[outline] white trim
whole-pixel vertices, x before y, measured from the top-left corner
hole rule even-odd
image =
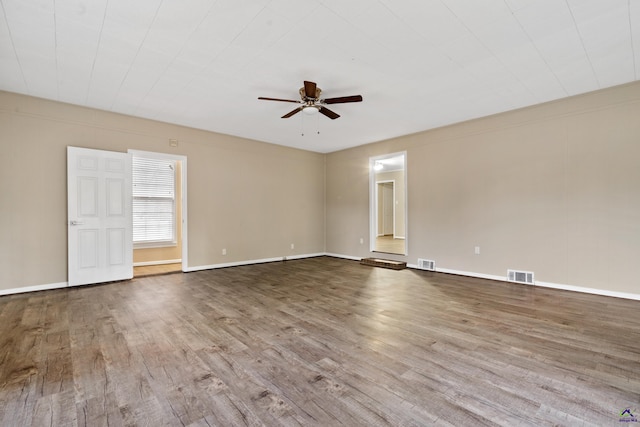
[[[508,281],[506,276],[500,276],[469,272],[443,268],[436,268],[435,272],[500,281],[516,285],[529,286],[537,286],[554,289],[584,293],[633,300],[640,300],[640,294],[612,291],[554,283],[536,281],[534,285],[522,284]],[[252,260],[193,267],[183,268],[183,272],[193,272],[197,271],[263,263],[283,261],[283,257],[276,257],[257,260]],[[64,288],[68,287],[68,282],[59,282],[56,283],[0,290],[0,296],[22,293]],[[288,260],[309,258],[325,256],[350,260],[360,261],[362,257],[331,253],[317,253],[310,254],[287,256]],[[408,268],[424,271],[415,264],[407,264]]]
[[[592,288],[570,285],[546,282],[535,281],[534,284],[528,284],[517,282],[508,281],[508,277],[506,276],[491,275],[471,272],[440,268],[436,268],[436,272],[492,280],[501,281],[517,285],[530,286],[537,286],[554,289],[605,296],[634,300],[640,300],[640,294],[629,293]],[[407,264],[407,267],[422,270],[417,267],[417,265]]]
[[[137,242],[133,244],[134,249],[144,249],[163,248],[167,248],[179,246],[177,244],[177,240],[167,240],[165,241],[155,241]],[[177,230],[174,230],[174,235],[176,234]]]
[[[7,295],[22,293],[56,289],[65,288],[69,287],[68,282],[59,282],[55,283],[39,285],[24,287],[0,290],[0,296]]]
[[[286,256],[287,260],[292,260],[319,257],[327,255],[324,253],[311,253],[313,254],[308,254],[292,255]]]
[[[223,268],[239,266],[243,266],[257,264],[275,262],[281,262],[287,260],[302,259],[323,256],[327,255],[324,253],[318,253],[314,254],[293,255],[284,257],[277,257],[260,259],[231,262],[201,266],[188,267],[182,270],[185,272],[191,272]]]
[[[363,257],[358,257],[340,254],[330,253],[325,253],[321,255],[332,257],[344,259],[357,261],[361,261]]]
[[[186,272],[193,272],[197,271],[208,270],[231,267],[248,265],[273,262],[283,261],[283,257],[279,257],[275,258],[269,258],[253,260],[242,261],[223,263],[190,267],[186,267],[188,268],[182,271]]]
[[[181,255],[182,263],[182,272],[188,267],[188,220],[187,185],[187,156],[179,156],[181,159],[181,199],[182,197],[181,206],[182,210],[181,239],[182,251]]]
[[[138,262],[133,264],[134,267],[145,266],[151,266],[160,265],[171,264],[180,263],[183,261],[180,259],[175,259],[173,260],[162,260],[158,261]]]
[[[626,293],[625,292],[611,291],[593,288],[575,286],[571,285],[560,284],[545,282],[536,281],[534,286],[538,286],[543,287],[576,292],[592,294],[619,298],[635,300],[640,300],[640,294]]]
[[[507,282],[507,276],[490,275],[479,273],[463,271],[456,270],[443,268],[436,268],[435,272],[442,272],[442,273],[458,275],[471,277],[491,280],[502,281]],[[513,282],[509,282],[507,283],[515,283]]]

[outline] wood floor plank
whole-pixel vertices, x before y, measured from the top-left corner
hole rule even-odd
[[[356,262],[327,257],[135,279],[131,281],[0,297],[0,425],[157,426],[312,426],[609,425],[619,424],[619,413],[626,408],[638,409],[640,398],[640,302],[409,269],[398,271],[362,266]]]
[[[109,426],[120,427],[126,425],[120,409],[116,403],[113,393],[108,393],[101,397],[94,397],[87,399],[79,399],[76,396],[76,419],[78,427],[111,427]]]
[[[75,405],[75,401],[73,391],[66,391],[61,393],[49,394],[38,399],[35,406],[31,425],[35,427],[38,426],[77,426],[76,411],[71,410]]]

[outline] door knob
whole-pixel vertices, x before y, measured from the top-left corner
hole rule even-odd
[[[70,223],[70,225],[74,226],[79,225],[83,225],[83,222],[81,221],[75,220],[71,220]]]

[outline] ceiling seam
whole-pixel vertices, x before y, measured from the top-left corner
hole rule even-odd
[[[347,24],[359,33],[378,46],[386,51],[390,51],[386,46],[379,42],[375,40],[367,34],[363,32],[360,28],[358,28],[351,22],[332,8],[326,4],[323,0],[319,0],[318,2],[320,6],[331,12],[334,15],[340,20]],[[369,61],[364,61],[358,57],[358,61],[364,62],[368,66],[375,67],[375,64],[370,64]],[[333,44],[336,48],[346,52],[346,51],[342,49],[342,46]],[[357,52],[355,55],[351,54],[352,57],[357,57]]]
[[[602,87],[592,63],[591,59],[586,49],[582,35],[580,31],[576,20],[570,5],[569,6],[568,0],[565,0],[565,3],[568,9],[572,19],[575,28],[580,40],[583,51],[589,63],[592,72],[597,84],[598,88],[602,88]]]
[[[444,50],[438,45],[432,43],[421,34],[413,28],[413,26],[408,23],[389,8],[384,2],[384,0],[379,0],[387,10],[408,27],[410,28],[423,40],[430,43],[433,48],[440,52],[461,70],[465,70],[467,75],[480,84],[482,83],[482,79],[467,70],[461,63],[450,56],[446,50]],[[455,14],[443,0],[439,1],[461,24],[471,36],[472,36],[504,67],[527,92],[535,98],[535,94],[518,78],[515,75],[490,49],[488,49],[486,45],[480,41],[476,35],[472,32],[468,26],[464,24],[460,18]],[[512,105],[511,108],[519,108],[519,106]],[[508,9],[512,12],[510,7],[506,5]]]
[[[288,31],[283,34],[276,40],[267,47],[264,48],[260,51],[261,53],[266,51],[272,47],[277,44],[282,40],[289,34],[296,30],[297,26],[302,25],[302,23],[298,23],[296,26],[292,25],[289,31]],[[290,21],[288,18],[274,11],[273,13],[288,21]],[[260,13],[267,9],[273,1],[270,0],[269,4],[262,9]],[[324,7],[321,5],[319,5],[315,7],[314,6],[313,11],[310,15],[321,7]]]
[[[123,85],[127,78],[132,68],[134,63],[135,63],[142,48],[157,17],[160,9],[165,0],[162,0],[158,6],[156,10],[153,18],[147,29],[144,37],[137,49],[135,56],[129,65],[128,69],[124,76],[120,82],[118,89],[113,101],[109,107],[109,110],[112,110],[118,96],[121,90]]]
[[[53,0],[53,9],[54,31],[54,56],[56,72],[55,80],[56,82],[56,100],[60,100],[60,77],[58,62],[58,55],[57,32],[57,17],[56,4],[56,0]]]
[[[634,76],[637,80],[639,78],[637,69],[636,65],[636,61],[635,46],[634,39],[633,34],[634,36],[631,14],[631,0],[628,0],[627,4],[628,6],[628,16],[630,36],[631,46],[632,52],[632,56],[634,72]]]
[[[500,58],[468,27],[465,23],[445,2],[441,0],[441,4],[449,10],[451,14],[457,18],[460,23],[491,55],[494,59],[500,63],[504,70],[507,70],[510,75],[524,88],[525,88],[528,93],[535,98],[537,98],[534,92],[518,78],[514,72],[510,68],[506,66]],[[510,7],[507,5],[505,0],[503,0],[505,3],[505,5],[515,20],[519,23]],[[516,108],[519,106],[511,104],[511,108]]]
[[[242,29],[242,30],[237,33],[229,43],[228,45],[232,45],[249,27],[253,24],[258,16],[271,4],[272,0],[269,0],[249,21]]]
[[[191,85],[192,82],[198,77],[202,76],[205,70],[209,68],[224,52],[228,50],[231,45],[238,39],[238,37],[246,31],[260,14],[266,9],[271,2],[271,0],[264,6],[251,19],[226,45],[215,57],[211,59],[207,65],[203,66],[201,70],[190,79],[187,83],[183,85],[183,90]],[[180,112],[181,115],[188,107],[186,104]],[[218,2],[216,0],[216,5]]]
[[[506,2],[506,0],[503,0],[511,12],[513,16],[515,21],[522,30],[539,56],[546,66],[549,71],[554,77],[557,82],[562,89],[565,94],[565,96],[569,96],[569,93],[564,85],[556,73],[531,37],[524,27],[520,21],[517,16],[511,8]]]
[[[461,63],[450,56],[447,51],[442,49],[440,46],[430,42],[430,41],[417,31],[408,23],[398,15],[385,4],[384,0],[379,0],[380,3],[393,15],[400,21],[406,25],[407,27],[411,28],[414,33],[424,41],[429,43],[432,47],[440,52],[454,64],[458,66],[460,70],[465,70],[465,68]],[[475,35],[471,32],[467,26],[463,24],[459,17],[448,8],[448,6],[441,1],[441,4],[449,10],[461,23],[469,33],[471,35]],[[474,75],[470,73],[468,73],[476,82],[481,83],[481,80]]]
[[[17,53],[13,39],[13,37],[9,23],[7,18],[3,0],[0,0],[0,7],[2,11],[2,15],[4,19],[7,29],[13,52],[17,62],[23,82],[25,86],[27,93],[31,94],[28,83],[26,79],[22,65],[19,57]]]
[[[213,9],[219,2],[219,0],[215,0],[210,6],[206,14],[204,14],[198,25],[194,27],[190,34],[185,38],[185,41],[182,45],[179,50],[166,67],[158,78],[149,89],[141,100],[136,107],[136,111],[139,109],[140,105],[148,96],[155,87],[162,77],[166,75],[168,69],[172,66],[178,56],[179,57],[182,53],[186,45],[196,31],[200,28],[202,24],[207,18],[211,13]],[[175,100],[175,96],[171,97],[171,101]],[[183,85],[183,89],[188,85],[189,84]],[[157,118],[161,113],[156,113]]]
[[[104,29],[104,25],[106,20],[107,12],[109,5],[109,0],[106,1],[104,12],[102,21],[98,38],[98,43],[97,43],[93,60],[91,70],[89,76],[89,80],[86,92],[85,103],[88,103],[89,97],[91,90],[95,66],[102,41],[102,37]]]

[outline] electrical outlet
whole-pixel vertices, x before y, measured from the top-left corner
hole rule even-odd
[[[361,236],[360,241],[359,239],[361,246],[364,242],[364,240]]]
[[[223,248],[222,251],[222,255],[226,255],[227,253],[227,252],[226,248]]]
[[[475,254],[478,255],[480,254],[480,248],[479,246],[475,246],[474,251]]]
[[[290,246],[292,250],[295,248],[294,242],[293,244],[292,242]]]

